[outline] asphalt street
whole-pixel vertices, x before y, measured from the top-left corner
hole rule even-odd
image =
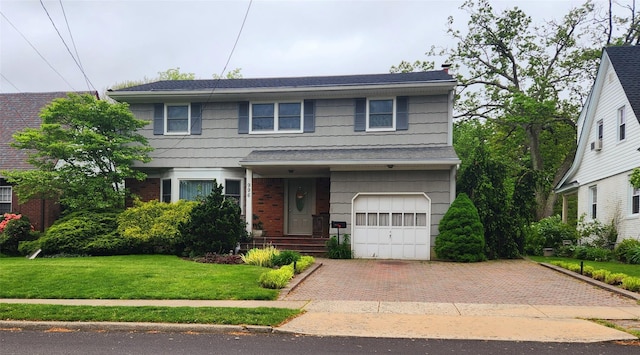
[[[173,333],[89,332],[67,332],[9,331],[0,331],[0,354],[5,355],[59,355],[81,355],[134,354],[138,355],[179,354],[310,354],[371,354],[375,353],[398,354],[552,354],[629,354],[637,352],[640,344],[607,342],[601,343],[556,343],[415,339],[304,336],[284,334],[195,334]]]

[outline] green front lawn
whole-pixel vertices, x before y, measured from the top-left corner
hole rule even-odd
[[[24,258],[0,258],[0,298],[119,299],[183,299],[206,300],[272,300],[277,298],[278,290],[261,288],[258,282],[259,276],[269,269],[261,267],[246,265],[203,264],[181,259],[175,256],[159,255],[61,258],[43,258],[32,260]]]
[[[640,265],[626,264],[618,262],[610,261],[612,262],[603,262],[589,261],[585,260],[584,263],[585,266],[591,266],[595,269],[602,269],[607,270],[613,273],[623,273],[629,276],[640,277]],[[529,258],[535,261],[540,262],[544,262],[549,263],[552,261],[562,261],[572,263],[580,264],[581,260],[571,258],[561,257],[528,256]]]
[[[152,322],[198,324],[255,325],[276,326],[301,313],[298,309],[261,308],[241,308],[193,307],[123,307],[119,306],[109,307],[75,306],[70,306],[35,304],[0,304],[0,320],[61,321],[99,321],[122,322]]]

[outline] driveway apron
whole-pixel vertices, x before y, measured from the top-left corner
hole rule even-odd
[[[338,300],[361,301],[418,302],[550,305],[579,306],[636,306],[635,301],[610,292],[526,260],[506,260],[472,263],[355,259],[347,260],[317,259],[323,265],[297,286],[294,290],[283,296],[284,300]]]

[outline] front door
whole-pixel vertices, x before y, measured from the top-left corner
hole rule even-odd
[[[312,235],[312,216],[315,211],[315,179],[290,179],[288,182],[288,235]]]

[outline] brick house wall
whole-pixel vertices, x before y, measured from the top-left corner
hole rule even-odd
[[[282,236],[284,228],[284,208],[285,202],[284,179],[278,178],[257,178],[253,180],[253,192],[252,207],[253,213],[259,217],[268,236]]]
[[[125,203],[126,207],[133,207],[133,198],[130,196],[135,196],[139,197],[142,202],[147,202],[153,200],[161,201],[161,182],[159,178],[148,178],[142,181],[139,181],[135,179],[125,179],[125,185],[129,191],[129,197],[127,197]]]
[[[29,218],[30,223],[32,224],[35,230],[43,232],[53,224],[61,214],[61,207],[56,201],[49,199],[33,199],[23,204],[18,204],[18,199],[15,193],[12,194],[12,213],[21,214]]]

